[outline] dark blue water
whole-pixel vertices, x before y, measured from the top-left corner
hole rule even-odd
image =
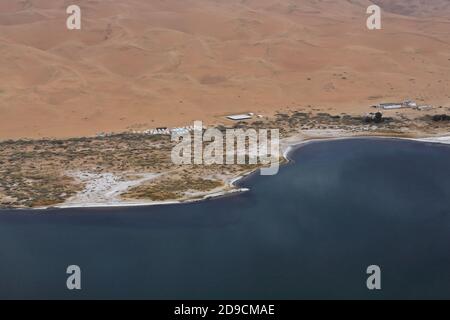
[[[242,183],[252,189],[248,193],[195,204],[139,208],[51,210],[46,212],[6,211],[0,212],[0,298],[61,298],[246,299],[357,298],[450,298],[450,146],[401,141],[356,139],[342,141],[311,143],[290,155],[296,162],[283,167],[278,175],[272,177],[253,175]],[[66,267],[74,263],[82,268],[82,290],[75,292],[66,289]],[[373,264],[380,265],[382,272],[382,291],[373,292],[366,288],[366,267]]]

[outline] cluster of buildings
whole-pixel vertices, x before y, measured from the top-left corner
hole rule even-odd
[[[175,134],[182,135],[193,131],[194,130],[194,126],[186,126],[184,127],[180,127],[172,128],[170,129],[166,127],[162,127],[154,129],[150,129],[143,131],[133,131],[132,133],[136,134],[155,135],[170,135]]]
[[[406,100],[406,101],[399,103],[382,103],[378,105],[377,105],[373,107],[379,108],[385,110],[392,110],[406,108],[410,108],[420,110],[425,110],[430,109],[433,107],[426,105],[419,106],[416,102],[415,102],[411,100]]]
[[[173,135],[171,134],[179,135],[183,135],[194,131],[194,125],[190,126],[178,127],[173,128],[161,127],[153,129],[149,129],[141,131],[135,130],[130,131],[132,134],[155,135]],[[239,114],[226,116],[227,119],[235,121],[242,121],[252,119],[256,115],[253,113],[247,113],[245,114]],[[96,137],[106,137],[114,135],[116,133],[109,133],[101,132],[97,134],[96,133]],[[256,118],[262,118],[262,115],[257,115]]]
[[[140,131],[134,130],[131,131],[132,134],[153,135],[169,135],[176,134],[181,135],[192,132],[194,130],[194,126],[187,126],[185,127],[180,127],[172,128],[170,129],[166,127],[162,127]],[[101,132],[97,134],[96,133],[96,137],[108,137],[114,135],[118,133],[109,133]]]

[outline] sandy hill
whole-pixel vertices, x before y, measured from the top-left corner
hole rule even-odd
[[[382,7],[385,11],[402,15],[412,16],[433,17],[449,17],[450,11],[450,1],[446,0],[372,0],[372,2]]]
[[[365,112],[371,103],[409,98],[439,104],[448,104],[450,96],[450,9],[448,0],[373,0],[383,8],[383,30],[370,32],[366,27],[366,8],[372,2],[364,0],[83,0],[70,1],[82,7],[82,31],[70,31],[65,28],[67,0],[0,0],[0,138],[89,135],[104,131],[119,131],[135,128],[185,125],[194,120],[203,120],[210,123],[222,122],[225,114],[250,111],[269,115],[278,110],[301,107],[330,112]]]

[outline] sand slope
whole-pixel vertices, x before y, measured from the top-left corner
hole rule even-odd
[[[447,0],[409,0],[410,7],[401,0],[375,0],[384,10],[382,31],[369,31],[366,27],[366,8],[372,2],[364,0],[226,0],[76,0],[82,9],[83,23],[81,31],[69,31],[65,27],[67,1],[61,0],[1,0],[0,5],[0,138],[91,135],[103,131],[122,131],[131,128],[186,125],[194,120],[201,120],[211,123],[223,122],[223,114],[250,111],[269,115],[278,110],[301,106],[329,112],[365,112],[371,103],[409,98],[430,103],[450,105],[450,6]]]

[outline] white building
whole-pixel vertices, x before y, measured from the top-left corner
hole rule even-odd
[[[233,115],[227,116],[227,118],[234,121],[238,121],[247,120],[252,118],[253,114],[240,114],[238,115]]]
[[[401,103],[383,103],[379,105],[379,107],[385,110],[390,110],[399,109],[403,108],[403,104]]]
[[[406,107],[412,108],[416,108],[417,107],[417,103],[413,101],[409,100],[406,101],[402,104]]]

